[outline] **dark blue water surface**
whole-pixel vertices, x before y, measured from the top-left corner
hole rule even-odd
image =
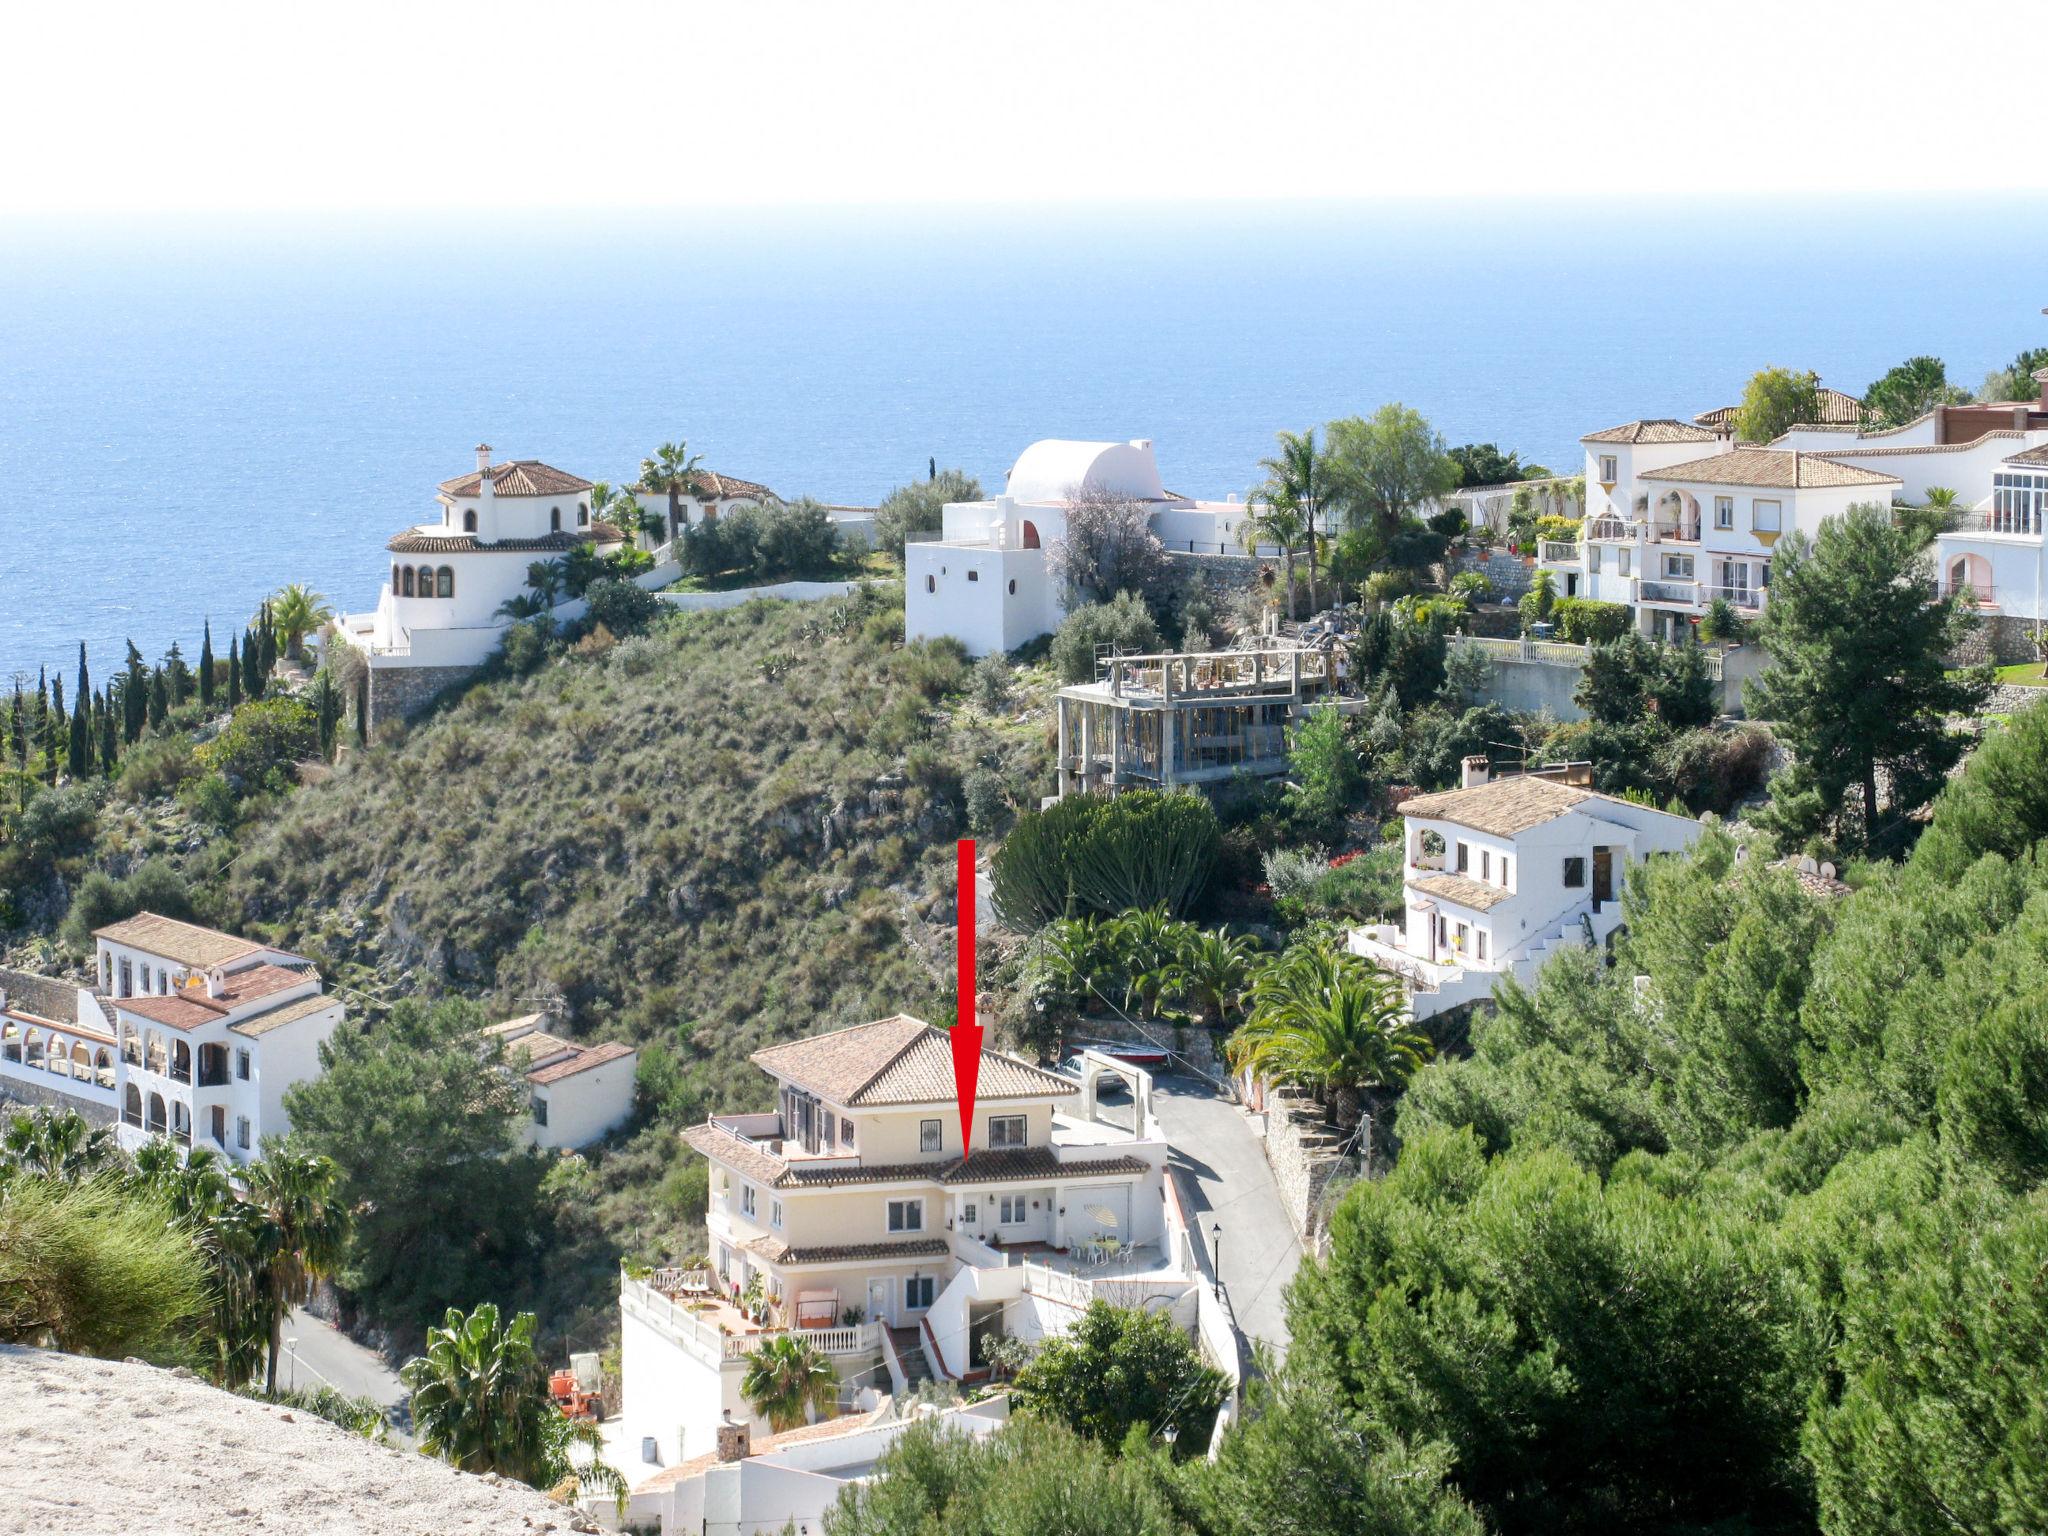
[[[1274,434],[1399,399],[1422,410],[1451,441],[1493,440],[1557,467],[1577,469],[1579,435],[1638,415],[1689,414],[1734,400],[1749,372],[1768,362],[1802,366],[1853,392],[1909,353],[1936,352],[1966,385],[2048,337],[2044,199],[1887,205],[1287,207],[570,215],[516,209],[436,221],[0,227],[0,674],[70,664],[84,638],[103,677],[130,636],[153,658],[175,637],[195,653],[202,616],[222,632],[283,581],[306,580],[347,611],[372,604],[390,533],[431,514],[434,483],[468,468],[478,440],[594,478],[628,477],[651,445],[682,435],[711,467],[833,502],[871,503],[938,457],[995,483],[1019,450],[1038,436],[1154,437],[1166,483],[1188,495],[1244,491]]]

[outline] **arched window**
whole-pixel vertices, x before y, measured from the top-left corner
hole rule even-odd
[[[94,1064],[94,1077],[101,1086],[111,1089],[114,1085],[116,1074],[112,1055],[104,1046],[96,1050]]]
[[[65,1077],[70,1077],[69,1058],[66,1045],[63,1039],[53,1034],[50,1038],[47,1055],[46,1068],[52,1074]]]
[[[73,1046],[71,1073],[74,1079],[83,1082],[90,1082],[94,1080],[92,1052],[86,1044],[79,1042]]]
[[[391,589],[394,596],[402,594],[401,567],[394,563],[391,575]]]
[[[161,1094],[153,1092],[149,1097],[148,1102],[146,1129],[152,1132],[161,1133],[166,1129],[167,1120],[164,1100]]]
[[[464,513],[464,532],[474,533],[477,529],[477,514],[473,509]]]
[[[1029,520],[1025,520],[1022,525],[1022,547],[1026,549],[1037,549],[1041,547],[1040,536],[1035,524]]]
[[[166,1075],[168,1067],[168,1058],[161,1035],[152,1030],[147,1036],[147,1066],[149,1071],[158,1075]]]
[[[420,597],[431,597],[433,593],[433,567],[423,565],[418,568],[417,579],[417,589]]]
[[[132,1082],[125,1086],[123,1109],[123,1121],[130,1126],[141,1127],[143,1123],[142,1100],[138,1087]]]
[[[410,597],[414,595],[414,575],[412,567],[405,567],[402,571],[402,585],[400,589],[400,595]]]
[[[442,565],[436,572],[436,595],[441,598],[452,598],[454,594],[454,574],[452,568]]]
[[[587,506],[579,504],[577,521],[579,528],[588,527],[590,520]]]
[[[25,1066],[40,1069],[45,1066],[43,1037],[39,1031],[31,1030],[26,1033],[23,1061]]]
[[[551,531],[557,532],[561,531],[561,511],[559,507],[553,507],[550,512],[551,522]]]
[[[189,1107],[181,1100],[174,1100],[171,1105],[171,1131],[173,1136],[189,1139],[191,1135],[191,1120]]]
[[[22,1059],[22,1026],[12,1021],[5,1021],[0,1027],[0,1060],[16,1063],[20,1063]]]

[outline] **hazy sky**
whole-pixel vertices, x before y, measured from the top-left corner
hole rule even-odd
[[[1984,25],[1947,25],[1927,4],[1467,3],[1064,3],[1060,0],[857,0],[718,3],[276,3],[74,3],[0,8],[0,56],[10,61],[0,107],[0,215],[249,209],[490,208],[509,231],[535,207],[672,207],[698,203],[974,202],[1574,194],[1610,197],[2048,188],[2048,159],[2026,149],[2038,132],[2039,50],[2018,45],[2031,5]]]

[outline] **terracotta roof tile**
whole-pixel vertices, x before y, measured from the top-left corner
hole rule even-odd
[[[591,482],[535,460],[513,460],[440,483],[439,490],[450,496],[473,497],[479,494],[484,476],[489,475],[495,495],[514,497],[531,496],[572,495],[591,489]]]
[[[781,499],[771,488],[759,483],[701,468],[691,474],[682,489],[682,494],[699,501],[713,501],[733,499],[749,499],[779,503]],[[630,488],[633,494],[658,495],[665,494],[649,490],[643,485],[637,484]]]
[[[1700,427],[1665,418],[1635,421],[1582,437],[1581,442],[1612,444],[1647,444],[1706,443],[1718,440],[1717,434]]]
[[[621,1058],[634,1055],[633,1047],[617,1042],[608,1042],[593,1047],[573,1046],[574,1054],[566,1058],[548,1062],[524,1073],[528,1081],[542,1085],[554,1083]]]
[[[775,1237],[759,1237],[740,1245],[747,1250],[771,1262],[793,1265],[836,1263],[882,1262],[946,1256],[951,1251],[946,1239],[939,1237],[903,1241],[793,1248]]]
[[[225,1017],[227,1009],[206,996],[201,989],[188,989],[166,995],[143,995],[111,1000],[116,1012],[131,1014],[178,1030],[188,1030],[216,1022]]]
[[[689,1128],[682,1133],[687,1145],[756,1183],[783,1189],[811,1189],[911,1181],[957,1185],[1011,1182],[1023,1179],[1067,1179],[1142,1174],[1150,1166],[1141,1159],[1128,1156],[1061,1162],[1049,1147],[977,1152],[972,1158],[865,1166],[855,1157],[782,1159],[707,1123]]]
[[[1419,877],[1409,882],[1414,888],[1477,911],[1486,911],[1508,899],[1512,893],[1506,889],[1458,875],[1438,873]]]
[[[583,530],[553,532],[536,538],[481,541],[476,534],[427,534],[409,530],[394,537],[387,544],[387,550],[398,553],[446,554],[455,553],[565,553],[586,542],[599,544],[623,542],[625,534],[613,524],[600,521]]]
[[[1637,478],[1646,481],[1728,485],[1772,489],[1808,489],[1902,484],[1899,477],[1844,464],[1818,454],[1757,447],[1742,447],[1720,454],[1647,472]]]
[[[192,967],[207,968],[234,960],[268,947],[243,938],[152,913],[145,912],[94,931],[94,936]]]
[[[955,1095],[950,1042],[946,1033],[909,1016],[900,1015],[771,1047],[753,1054],[752,1062],[838,1105],[867,1107],[951,1101]],[[998,1052],[982,1050],[978,1094],[984,1100],[1073,1094],[1079,1089],[1071,1080]]]
[[[1422,795],[1399,804],[1395,809],[1404,816],[1449,821],[1490,835],[1512,836],[1556,818],[1593,796],[1591,791],[1527,775],[1498,779],[1473,787]]]
[[[1823,387],[1818,390],[1820,408],[1818,426],[1855,425],[1861,423],[1862,401],[1856,397],[1834,389]],[[1702,426],[1731,427],[1741,406],[1732,405],[1699,414],[1692,419]]]
[[[2048,465],[2048,442],[2033,448],[2008,456],[2003,462],[2030,466],[2041,465]]]
[[[215,1000],[232,1009],[265,996],[315,979],[309,971],[289,968],[267,962],[223,977],[221,991]]]
[[[250,1017],[232,1022],[229,1026],[230,1031],[252,1038],[259,1038],[280,1027],[299,1021],[337,1004],[338,1000],[323,993],[290,1001],[279,1007]]]

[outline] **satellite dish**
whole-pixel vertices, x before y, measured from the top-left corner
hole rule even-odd
[[[1821,877],[1832,880],[1837,876],[1837,866],[1831,862],[1823,862],[1818,869]]]

